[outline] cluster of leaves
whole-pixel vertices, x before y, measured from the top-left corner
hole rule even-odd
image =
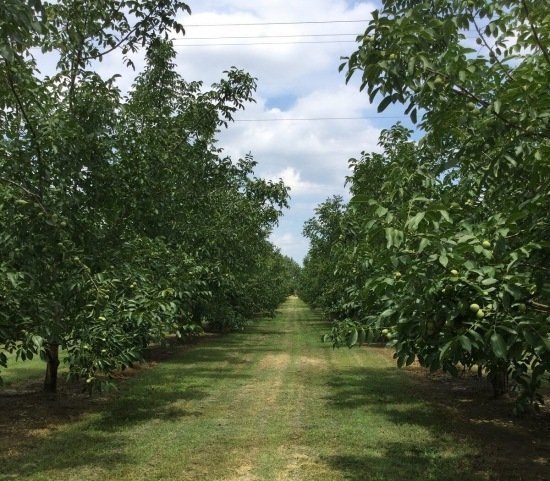
[[[70,375],[86,379],[91,388],[99,382],[98,373],[109,373],[141,358],[145,346],[173,331],[182,338],[199,333],[205,324],[218,329],[233,329],[258,312],[271,312],[292,290],[293,264],[266,240],[287,202],[288,189],[282,184],[253,177],[255,162],[249,157],[234,163],[215,146],[217,131],[232,120],[232,114],[254,98],[255,78],[233,67],[219,83],[206,90],[200,82],[186,83],[175,71],[173,47],[166,37],[170,30],[183,31],[174,17],[188,6],[178,0],[152,1],[71,1],[46,3],[32,2],[3,2],[0,8],[0,364],[6,366],[6,352],[17,352],[24,360],[38,353],[49,362],[45,388],[55,390],[59,348],[67,350]],[[147,45],[146,66],[124,99],[113,78],[104,79],[94,70],[95,62],[110,54],[134,52],[141,45]],[[36,48],[58,60],[54,75],[44,76],[37,70]]]
[[[415,123],[422,112],[420,127],[425,133],[418,143],[410,140],[411,132],[399,125],[380,134],[381,153],[364,153],[359,160],[351,159],[351,201],[346,207],[339,198],[326,201],[304,230],[313,245],[304,265],[302,293],[305,299],[325,309],[338,322],[331,337],[335,343],[349,344],[387,336],[400,366],[418,360],[432,370],[443,369],[456,375],[459,366],[477,366],[487,371],[497,394],[505,390],[509,375],[521,389],[519,408],[541,401],[537,391],[550,370],[550,291],[547,279],[550,271],[550,225],[547,212],[550,207],[550,83],[550,22],[541,2],[479,1],[417,1],[387,0],[380,11],[375,11],[357,50],[344,65],[350,78],[356,71],[362,74],[362,86],[374,101],[380,95],[379,112],[392,103],[402,103]]]

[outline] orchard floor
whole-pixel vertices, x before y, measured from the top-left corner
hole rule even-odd
[[[201,339],[196,345],[155,351],[156,361],[120,378],[118,392],[89,398],[70,386],[63,386],[56,398],[38,394],[39,380],[10,386],[10,391],[0,391],[0,480],[199,481],[302,481],[527,480],[550,480],[550,422],[548,412],[519,421],[511,416],[510,401],[491,401],[488,387],[470,380],[450,381],[445,377],[429,378],[420,368],[396,369],[387,349],[372,347],[336,350],[320,343],[320,334],[327,326],[297,298],[290,298],[280,309],[276,319],[259,321],[245,333]]]

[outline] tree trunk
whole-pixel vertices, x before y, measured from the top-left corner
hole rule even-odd
[[[60,363],[59,358],[59,344],[48,344],[46,351],[46,359],[47,365],[45,378],[44,383],[44,392],[56,393],[58,372],[58,367]]]
[[[491,374],[490,381],[492,385],[493,389],[494,397],[497,398],[508,392],[508,374],[506,368],[501,368],[499,369],[495,369]]]

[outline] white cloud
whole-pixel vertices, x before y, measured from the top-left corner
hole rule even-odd
[[[272,235],[270,240],[281,249],[281,252],[286,255],[293,258],[299,262],[301,262],[304,254],[309,247],[308,241],[303,237],[293,232],[277,232]]]
[[[273,175],[266,175],[267,178],[274,180],[282,179],[286,186],[290,187],[292,195],[303,194],[317,194],[324,191],[324,189],[322,185],[302,180],[300,171],[293,167],[287,167],[282,171]]]

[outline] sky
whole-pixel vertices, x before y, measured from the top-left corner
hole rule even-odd
[[[231,65],[243,69],[257,78],[256,102],[237,114],[236,121],[219,134],[218,146],[228,155],[235,159],[251,153],[257,162],[256,172],[258,176],[275,180],[282,179],[291,189],[290,209],[286,210],[270,239],[283,253],[301,262],[308,251],[308,241],[301,235],[304,222],[313,216],[315,207],[329,197],[336,195],[348,196],[344,178],[349,174],[348,159],[360,156],[362,151],[376,151],[380,130],[400,120],[408,122],[398,107],[377,115],[376,105],[370,105],[367,94],[359,92],[359,78],[346,85],[344,73],[337,72],[342,58],[356,49],[355,35],[364,32],[371,12],[377,8],[375,2],[336,0],[213,0],[188,0],[193,15],[182,15],[180,19],[186,30],[185,36],[176,39],[178,70],[186,80],[202,80],[207,86],[218,80]],[[326,118],[355,118],[350,120],[279,120]],[[230,25],[230,24],[283,23],[275,25]],[[311,43],[268,45],[282,42],[316,42]],[[218,45],[222,44],[263,43],[259,45]],[[228,37],[265,37],[251,39]],[[297,22],[333,22],[329,23],[301,23]]]
[[[271,240],[285,254],[301,263],[308,250],[308,241],[301,235],[304,222],[313,216],[317,205],[333,195],[348,197],[345,185],[349,158],[360,157],[362,151],[376,151],[379,132],[400,120],[410,126],[400,106],[390,107],[380,115],[369,102],[367,94],[359,92],[359,78],[354,78],[346,85],[344,73],[338,73],[341,57],[351,54],[357,47],[355,36],[364,31],[372,11],[377,8],[376,2],[343,0],[187,0],[193,14],[182,13],[179,19],[185,28],[185,34],[175,37],[177,71],[188,81],[202,81],[206,87],[222,78],[223,72],[233,66],[244,70],[257,78],[256,102],[248,105],[235,116],[235,122],[219,133],[217,146],[235,160],[251,153],[257,163],[256,176],[275,180],[282,179],[291,190],[290,206],[271,235]],[[108,56],[97,68],[103,75],[122,74],[118,84],[123,92],[128,91],[134,76],[143,68],[143,58],[141,54],[133,58],[137,69],[133,73],[123,66],[121,55]],[[288,120],[317,118],[347,118],[347,120]]]

